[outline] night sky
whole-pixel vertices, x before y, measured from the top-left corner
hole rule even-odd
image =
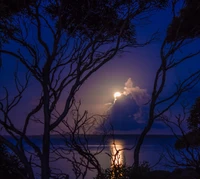
[[[169,10],[155,12],[150,19],[146,20],[137,27],[137,35],[139,42],[143,42],[151,36],[152,32],[159,31],[158,39],[150,45],[144,47],[133,49],[127,49],[127,52],[117,56],[112,60],[106,64],[97,72],[89,78],[76,95],[77,99],[81,99],[82,103],[82,109],[88,110],[91,113],[101,114],[109,111],[109,116],[108,121],[112,123],[115,130],[120,133],[139,133],[144,126],[147,119],[148,111],[148,105],[145,105],[151,95],[152,87],[156,69],[157,69],[160,61],[159,52],[162,41],[166,32],[167,25],[170,23],[171,17]],[[12,116],[15,117],[16,123],[19,127],[22,124],[21,121],[23,117],[32,106],[34,106],[38,98],[36,97],[41,94],[38,86],[33,79],[29,85],[29,90],[25,93],[25,97],[17,108],[13,111]],[[174,83],[177,78],[181,78],[191,71],[200,67],[200,61],[197,57],[182,65],[178,68],[171,71],[167,78],[167,83],[164,95],[167,95],[173,88]],[[0,95],[3,91],[2,86],[7,86],[11,94],[14,93],[13,88],[13,73],[17,67],[17,63],[13,59],[3,56],[6,60],[3,61],[3,66],[0,71],[0,82],[1,86]],[[165,134],[169,133],[169,129],[161,122],[156,122],[153,126],[151,133],[161,134]],[[191,103],[192,104],[197,96],[199,96],[199,91],[200,87],[198,84],[193,90],[186,94],[180,99],[188,98]],[[29,129],[29,134],[40,134],[40,129],[37,124],[33,124]],[[22,80],[24,77],[25,69],[18,63],[18,70]],[[123,93],[123,95],[115,100],[114,99],[113,94],[117,91]],[[178,103],[172,110],[175,114],[179,112],[180,109]],[[9,44],[7,48],[16,48],[15,44]],[[189,48],[195,48],[197,44],[195,44]],[[58,105],[62,108],[62,102]]]

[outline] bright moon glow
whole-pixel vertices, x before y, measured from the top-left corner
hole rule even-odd
[[[116,98],[121,96],[121,93],[119,92],[115,92],[114,95],[115,100]]]

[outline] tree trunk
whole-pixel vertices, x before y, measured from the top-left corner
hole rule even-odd
[[[41,172],[41,179],[49,179],[50,177],[49,159],[50,147],[50,135],[48,127],[45,127],[45,129],[43,137],[43,153],[41,167],[42,165]]]
[[[43,140],[42,156],[41,167],[42,165],[41,172],[41,179],[49,179],[50,177],[49,157],[50,155],[50,125],[51,113],[49,109],[50,99],[48,87],[49,78],[48,75],[44,75],[44,82],[43,86],[44,98],[44,106],[43,111],[44,109],[44,127]]]
[[[144,129],[139,137],[139,138],[134,151],[134,165],[137,169],[139,166],[139,161],[140,163],[139,159],[140,160],[139,156],[141,147],[144,141],[144,139],[147,134],[151,128],[151,127],[153,123],[153,122],[151,119],[150,121]]]

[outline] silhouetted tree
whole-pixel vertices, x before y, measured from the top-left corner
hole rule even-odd
[[[8,18],[9,16],[16,15],[16,13],[20,12],[26,8],[34,2],[36,0],[8,0],[10,1],[5,0],[1,0],[0,5],[0,17],[3,18]]]
[[[198,98],[197,98],[195,103],[192,107],[190,111],[190,115],[187,120],[188,129],[189,129],[195,132],[196,131],[200,130],[200,97]]]
[[[175,82],[174,87],[171,87],[171,91],[166,91],[167,79],[168,75],[172,69],[176,69],[179,65],[183,64],[191,59],[200,55],[200,48],[193,48],[192,44],[199,43],[198,38],[188,39],[188,36],[179,36],[182,32],[181,25],[183,24],[178,24],[178,27],[174,28],[173,36],[172,41],[170,36],[169,30],[171,26],[168,27],[167,31],[160,49],[160,65],[156,72],[152,90],[151,97],[149,101],[149,112],[148,116],[147,123],[138,139],[137,144],[134,151],[134,164],[136,167],[139,166],[139,153],[145,137],[151,129],[154,122],[158,119],[162,117],[162,115],[175,105],[180,98],[182,94],[193,88],[197,84],[199,83],[200,79],[200,69],[195,70],[187,75],[181,79],[177,79],[177,82]],[[175,4],[176,6],[176,1],[173,1],[172,9],[173,11]],[[188,53],[185,49],[191,49]],[[173,16],[172,21],[173,23],[174,18]],[[183,9],[178,9],[181,11]],[[189,12],[193,14],[190,10]],[[185,53],[180,53],[183,51]]]
[[[198,97],[195,102],[195,104],[191,107],[189,116],[185,121],[187,124],[187,131],[183,132],[182,130],[182,136],[178,138],[176,142],[175,143],[175,148],[178,149],[183,149],[189,147],[196,147],[200,146],[200,110],[200,98]],[[181,128],[180,126],[179,128]]]
[[[175,15],[168,29],[168,32],[167,41],[171,42],[173,41],[182,40],[186,38],[199,38],[200,36],[200,23],[197,18],[198,17],[200,16],[200,1],[198,0],[185,0],[182,2],[185,2],[183,7],[179,13],[180,14]],[[178,35],[177,32],[177,28],[178,30]]]
[[[17,15],[21,15],[25,13],[25,10],[35,1],[33,0],[11,0],[7,1],[5,0],[1,0],[0,3],[0,42],[3,43],[7,41],[10,35],[18,31],[17,27],[13,25],[12,26],[12,21],[14,21],[14,20]]]
[[[53,170],[50,169],[51,140],[50,136],[62,123],[68,117],[74,102],[76,94],[86,80],[106,63],[122,52],[127,47],[135,47],[142,46],[149,43],[152,39],[142,44],[137,43],[135,32],[135,19],[147,14],[150,11],[160,8],[164,1],[153,0],[141,1],[136,0],[124,1],[100,1],[68,1],[54,0],[50,1],[36,0],[31,5],[24,9],[23,14],[16,14],[11,21],[2,21],[1,24],[5,27],[7,38],[9,44],[15,44],[15,48],[6,48],[10,46],[3,46],[0,51],[7,60],[16,59],[20,67],[27,70],[23,77],[18,75],[17,69],[14,74],[15,94],[13,89],[9,89],[3,86],[5,94],[0,103],[0,125],[13,139],[18,145],[16,146],[0,134],[0,139],[20,160],[26,169],[29,178],[33,179],[36,177],[33,168],[35,167],[39,168],[42,179],[48,179],[54,175]],[[15,120],[11,116],[12,111],[19,106],[21,101],[25,98],[28,91],[30,82],[34,82],[38,87],[37,89],[40,93],[37,97],[37,101],[33,108],[26,112],[27,115],[23,118],[23,127],[19,128],[14,124]],[[34,122],[39,123],[42,127],[42,147],[35,144],[27,134],[28,128]],[[28,145],[31,149],[31,155],[26,155],[24,144]],[[76,129],[82,126],[81,117],[74,127]],[[17,30],[14,34],[11,27],[15,27]],[[63,105],[62,109],[58,107],[62,100]],[[85,158],[92,156],[88,152]],[[65,126],[70,125],[68,119]],[[80,148],[75,145],[77,150]]]
[[[25,169],[17,156],[13,155],[12,154],[8,152],[8,150],[4,144],[0,142],[0,176],[4,178],[2,179],[14,179],[12,178],[21,179],[26,179],[27,177],[27,175]]]
[[[12,25],[12,22],[16,16],[20,14],[21,16],[24,12],[24,10],[28,8],[35,0],[1,0],[0,3],[0,50],[2,47],[2,45],[8,41],[10,35],[15,33],[19,30],[18,29],[16,26]],[[2,66],[2,62],[1,53],[0,54],[0,67]]]
[[[184,126],[187,121],[188,113],[188,104],[181,104],[183,111],[182,109],[182,114],[180,114],[176,115],[174,119],[171,119],[167,116],[163,115],[162,118],[165,123],[171,130],[174,136],[177,139],[174,146],[169,148],[168,146],[167,151],[165,158],[166,160],[166,165],[170,166],[171,167],[184,167],[192,168],[197,172],[200,174],[200,149],[199,147],[200,135],[199,131],[195,131],[189,132],[186,130]]]

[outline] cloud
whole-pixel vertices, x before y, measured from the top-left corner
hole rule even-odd
[[[121,132],[124,131],[124,132],[142,129],[145,127],[148,117],[149,108],[148,105],[144,105],[150,100],[150,96],[148,93],[146,89],[143,89],[137,86],[135,88],[131,79],[130,77],[126,82],[125,84],[124,91],[120,97],[115,100],[112,104],[109,109],[109,116],[107,120],[107,124],[108,126],[111,124],[115,131]],[[159,129],[164,129],[165,125],[161,123],[155,123],[152,128]]]
[[[134,99],[129,97],[130,96],[123,95],[121,98],[117,99],[110,110],[109,116],[107,120],[107,124],[112,126],[113,127],[115,131],[131,131],[139,129],[143,129],[145,127],[148,116],[148,109],[147,107],[144,109],[139,106]],[[165,128],[165,125],[161,123],[155,123],[153,126],[153,128],[157,129],[161,129]],[[140,113],[141,113],[140,116],[136,116]]]
[[[123,94],[124,93],[126,95],[130,95],[136,102],[139,106],[141,106],[145,104],[149,101],[150,97],[150,96],[147,91],[146,89],[143,89],[137,86],[135,87],[134,88],[133,83],[130,77],[126,82],[125,85]]]
[[[131,78],[129,78],[125,83],[124,90],[123,94],[130,97],[131,99],[135,101],[138,106],[138,110],[137,112],[132,115],[134,115],[134,119],[138,121],[139,123],[144,122],[144,119],[146,119],[148,114],[148,108],[147,110],[146,105],[150,99],[150,95],[148,93],[146,89],[143,89],[137,86],[134,87],[133,84],[133,82]]]

